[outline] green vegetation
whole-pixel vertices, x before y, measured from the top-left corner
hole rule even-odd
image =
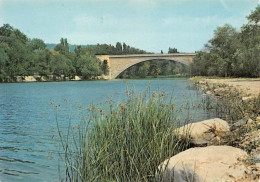
[[[60,138],[65,154],[66,180],[71,181],[152,181],[156,179],[156,174],[161,173],[158,169],[159,164],[167,158],[172,156],[186,149],[189,145],[189,141],[186,137],[181,137],[176,129],[180,126],[180,122],[175,118],[176,111],[174,103],[167,100],[165,93],[156,94],[156,93],[149,94],[149,90],[138,96],[132,91],[127,91],[127,98],[124,102],[117,104],[111,100],[107,102],[106,107],[97,107],[93,105],[87,109],[88,113],[87,117],[82,116],[82,122],[77,126],[73,126],[69,125],[68,131],[65,135],[59,131]],[[86,110],[81,107],[80,110]],[[109,108],[104,111],[103,108]],[[57,122],[58,126],[59,129],[59,122]]]
[[[70,52],[70,46],[67,39],[61,38],[60,43],[55,46],[53,50],[48,50],[45,43],[40,39],[30,39],[19,30],[14,28],[8,24],[4,24],[0,29],[0,82],[15,82],[18,75],[19,76],[39,76],[39,80],[45,78],[48,80],[59,80],[72,79],[76,76],[80,76],[84,79],[92,79],[102,74],[108,74],[108,69],[107,65],[102,64],[96,59],[95,55],[100,54],[141,54],[146,52],[129,46],[124,43],[123,46],[119,43],[115,46],[105,44],[99,45],[94,45],[82,48],[81,46],[77,46],[74,50],[74,52]]]
[[[258,5],[254,11],[247,17],[248,23],[241,27],[241,32],[236,31],[232,26],[227,24],[222,27],[218,27],[215,31],[214,36],[208,43],[205,47],[205,51],[198,52],[195,58],[191,68],[193,75],[212,76],[233,77],[260,77],[260,25],[259,27],[260,19],[260,5]]]
[[[147,77],[151,78],[162,77],[162,76],[167,77],[175,77],[180,76],[184,77],[189,75],[189,67],[183,64],[177,62],[166,60],[150,60],[152,61],[148,61],[137,64],[129,68],[123,72],[119,75],[119,78],[147,78]]]

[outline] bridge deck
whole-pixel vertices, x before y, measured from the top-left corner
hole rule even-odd
[[[120,55],[106,55],[110,57],[108,58],[141,58],[148,57],[146,58],[153,57],[172,57],[187,56],[194,56],[197,54],[193,53],[176,53],[172,54],[136,54]]]

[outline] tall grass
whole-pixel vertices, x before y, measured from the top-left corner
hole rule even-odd
[[[158,168],[159,164],[166,159],[186,149],[189,144],[189,138],[181,137],[176,129],[182,124],[175,118],[175,106],[172,100],[167,99],[166,94],[162,92],[149,94],[149,90],[143,93],[138,95],[131,91],[127,91],[127,99],[118,104],[111,100],[106,103],[106,107],[96,107],[94,104],[87,108],[88,114],[86,117],[82,116],[82,122],[76,127],[69,126],[66,136],[58,129],[60,138],[64,151],[64,156],[66,168],[66,181],[154,181],[159,179],[154,176],[159,173]],[[103,108],[107,108],[105,111]]]

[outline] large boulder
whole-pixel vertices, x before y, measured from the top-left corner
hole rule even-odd
[[[188,124],[178,129],[181,135],[186,137],[189,136],[191,140],[191,144],[195,146],[205,146],[213,142],[213,143],[220,140],[220,139],[225,133],[229,131],[229,126],[227,122],[221,119],[218,118],[212,119],[202,121],[200,122]]]
[[[246,167],[241,160],[247,158],[247,153],[240,149],[229,146],[210,146],[208,147],[204,147],[192,148],[178,154],[165,161],[159,166],[159,170],[161,170],[164,181],[184,181],[207,182],[213,182],[236,181],[246,181],[245,176]]]

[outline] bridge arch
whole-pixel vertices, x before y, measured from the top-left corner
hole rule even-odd
[[[106,60],[109,68],[109,72],[108,79],[114,79],[121,73],[128,68],[138,63],[139,63],[151,60],[169,60],[179,62],[188,65],[193,62],[193,58],[195,57],[195,53],[176,53],[174,54],[144,54],[124,55],[99,55],[95,56],[103,63],[105,59]]]
[[[132,64],[127,66],[128,67],[123,68],[123,70],[121,70],[115,75],[115,79],[122,73],[128,69],[129,68],[140,63],[146,62],[149,61],[156,60],[160,61],[164,60],[177,62],[183,64],[187,66],[189,65],[187,62],[175,59],[169,59],[163,58],[165,59],[146,59],[139,62],[133,63]]]

